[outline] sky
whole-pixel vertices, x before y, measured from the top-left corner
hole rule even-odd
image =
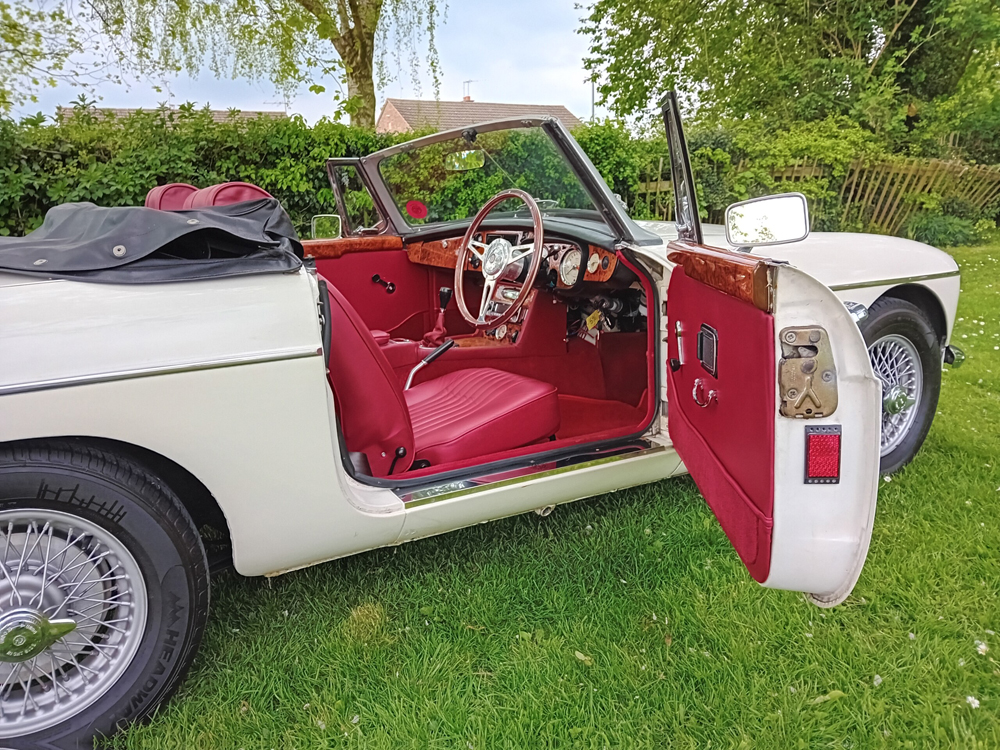
[[[591,115],[591,88],[582,61],[587,52],[587,38],[576,33],[582,11],[574,8],[575,0],[451,0],[446,19],[438,30],[438,46],[442,70],[440,96],[441,100],[461,100],[464,81],[471,80],[471,95],[475,101],[563,105],[583,120]],[[279,110],[285,106],[268,82],[216,79],[208,71],[195,78],[180,76],[169,83],[169,93],[155,90],[152,82],[134,82],[129,86],[102,83],[97,88],[98,106],[152,108],[169,99],[175,105],[190,101],[216,109]],[[334,110],[329,95],[315,95],[304,89],[290,103],[287,112],[301,114],[310,124]],[[70,104],[81,91],[63,85],[42,92],[37,103],[20,108],[15,114],[54,113],[57,106]],[[404,69],[379,95],[379,112],[386,97],[416,98],[409,69]],[[429,84],[423,85],[420,98],[434,98]],[[337,84],[326,81],[328,90],[333,91]],[[598,106],[596,113],[599,118],[607,113]]]

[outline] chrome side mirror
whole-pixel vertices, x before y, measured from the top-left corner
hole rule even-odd
[[[342,225],[341,216],[334,214],[314,215],[311,220],[311,239],[339,239],[342,235]]]
[[[795,242],[805,239],[809,233],[809,219],[806,198],[800,193],[788,193],[761,197],[733,204],[727,208],[725,218],[726,234],[729,244],[738,247],[766,246]]]

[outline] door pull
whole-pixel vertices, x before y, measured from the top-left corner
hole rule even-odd
[[[704,408],[708,407],[713,401],[718,402],[718,394],[716,390],[712,389],[708,390],[706,398],[705,393],[705,382],[700,378],[695,378],[692,395],[695,402],[699,407]]]

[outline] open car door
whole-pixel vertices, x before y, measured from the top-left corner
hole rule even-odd
[[[878,484],[881,386],[873,373],[861,333],[841,301],[822,283],[784,263],[702,245],[694,188],[675,97],[669,95],[662,106],[671,154],[679,239],[668,244],[668,258],[673,264],[668,291],[667,313],[669,434],[677,451],[752,576],[765,586],[806,592],[819,606],[832,606],[846,599],[860,575],[870,543]]]

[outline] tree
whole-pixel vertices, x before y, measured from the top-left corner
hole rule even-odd
[[[85,86],[89,80],[100,68],[87,63],[69,66],[72,57],[88,50],[88,36],[61,7],[51,10],[32,6],[18,0],[11,2],[0,0],[0,114],[8,113],[11,108],[36,100],[39,89],[63,81]]]
[[[317,75],[331,74],[346,81],[346,91],[333,95],[355,124],[374,127],[377,83],[384,84],[390,77],[389,62],[395,62],[397,70],[407,65],[419,91],[420,50],[426,42],[426,58],[435,93],[438,87],[438,59],[434,37],[442,10],[437,0],[87,0],[101,26],[118,43],[119,58],[145,73],[197,72],[204,63],[218,76],[243,76],[271,81],[286,97],[304,84],[317,94],[325,91],[316,81]]]
[[[741,118],[762,116],[778,121],[811,120],[844,114],[878,132],[903,127],[928,100],[954,95],[966,75],[997,40],[1000,10],[994,0],[687,0],[597,0],[587,7],[580,31],[591,38],[588,68],[603,75],[602,98],[620,115],[642,111],[667,90],[676,88],[708,115]]]

